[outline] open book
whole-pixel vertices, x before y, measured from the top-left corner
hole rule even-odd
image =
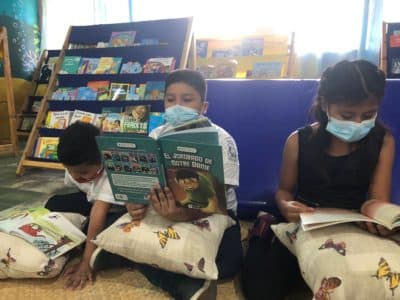
[[[315,208],[314,213],[301,213],[300,216],[303,230],[306,231],[338,224],[350,222],[370,222],[378,224],[390,229],[400,226],[400,207],[399,205],[371,200],[365,203],[361,208],[361,213],[349,210],[332,208]]]
[[[147,136],[131,134],[105,135],[97,137],[97,142],[102,155],[104,165],[116,200],[143,203],[148,203],[148,196],[150,188],[158,184],[164,187],[168,185],[179,205],[190,208],[199,209],[205,212],[225,212],[226,206],[222,153],[222,149],[218,141],[218,131],[203,119],[202,119],[195,122],[191,122],[164,132],[157,140]]]
[[[0,212],[0,231],[22,238],[37,248],[50,258],[55,259],[85,241],[86,237],[81,231],[66,218],[61,213],[51,212],[45,208],[41,207],[28,208],[27,206],[20,205]]]

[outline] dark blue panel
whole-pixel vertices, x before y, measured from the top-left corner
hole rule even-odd
[[[267,206],[272,206],[274,193],[277,187],[283,147],[286,139],[290,133],[309,122],[309,112],[318,84],[317,80],[267,80],[263,81],[247,80],[208,80],[209,116],[214,122],[228,131],[235,139],[238,146],[240,161],[240,186],[237,191],[240,206],[247,210],[252,201],[265,202]],[[383,120],[392,130],[398,145],[400,138],[400,104],[398,100],[400,96],[400,80],[388,80],[386,95],[382,105],[381,115]],[[395,164],[393,182],[393,201],[400,202],[400,151],[398,146]],[[253,206],[253,211],[258,209],[263,206]]]

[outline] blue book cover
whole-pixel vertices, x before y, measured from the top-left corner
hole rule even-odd
[[[162,100],[164,99],[165,85],[165,81],[148,81],[146,84],[144,101],[145,100]]]
[[[97,93],[92,88],[88,87],[79,87],[78,90],[77,96],[77,100],[96,100],[97,98]]]

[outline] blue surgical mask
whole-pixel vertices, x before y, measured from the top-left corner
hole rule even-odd
[[[375,125],[376,116],[368,120],[363,121],[359,123],[351,121],[339,120],[332,117],[328,116],[328,123],[326,127],[326,130],[338,138],[346,142],[355,142],[359,141],[365,137]]]
[[[167,124],[172,124],[170,125],[176,126],[195,119],[199,117],[199,112],[196,110],[192,108],[179,105],[175,105],[171,107],[170,107],[165,110],[164,118]]]

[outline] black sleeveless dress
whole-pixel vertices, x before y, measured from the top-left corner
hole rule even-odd
[[[347,155],[334,157],[322,152],[316,155],[315,148],[315,139],[313,142],[313,129],[309,126],[299,129],[299,148],[298,171],[298,182],[296,199],[310,206],[314,205],[322,207],[330,207],[352,209],[359,209],[367,197],[368,190],[379,156],[385,134],[385,130],[381,125],[377,124],[364,139],[359,142],[357,149]]]

